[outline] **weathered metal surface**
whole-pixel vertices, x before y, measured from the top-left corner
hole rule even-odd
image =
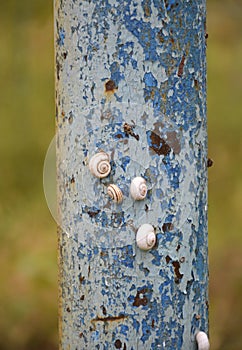
[[[198,329],[208,332],[207,211],[207,151],[206,118],[205,1],[168,0],[162,1],[121,1],[111,0],[95,1],[55,0],[55,9],[57,136],[58,205],[60,228],[59,233],[60,289],[60,349],[196,349],[195,334]],[[91,175],[88,166],[89,159],[100,150],[110,154],[112,170],[107,178],[99,179]],[[136,246],[135,237],[138,228],[146,222],[156,227],[157,243],[151,251],[142,251]],[[140,175],[146,180],[148,192],[144,201],[134,201],[128,192],[132,179]],[[107,195],[107,187],[110,183],[119,186],[125,196],[121,204],[116,204]]]

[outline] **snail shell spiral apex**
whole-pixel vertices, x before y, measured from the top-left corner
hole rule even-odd
[[[134,200],[141,200],[145,199],[145,198],[147,194],[147,188],[146,181],[144,178],[140,177],[135,177],[132,181],[130,187],[130,191],[131,195]]]
[[[209,350],[210,348],[209,340],[207,334],[205,333],[206,332],[200,331],[196,334],[196,339],[198,346],[198,350]]]
[[[89,166],[90,171],[92,174],[93,175],[98,178],[104,178],[108,176],[111,170],[110,160],[109,155],[104,152],[101,152],[97,153],[90,159]]]
[[[112,184],[108,186],[107,193],[113,201],[117,203],[121,203],[123,199],[123,196],[122,192],[119,187],[113,184]]]
[[[153,225],[148,224],[145,224],[141,225],[137,232],[136,238],[136,242],[138,247],[143,250],[149,250],[154,247],[154,246],[156,243],[156,236]]]

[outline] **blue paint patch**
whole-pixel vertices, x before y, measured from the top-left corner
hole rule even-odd
[[[144,82],[147,88],[148,87],[157,87],[157,81],[154,76],[151,72],[148,72],[144,74]]]
[[[118,62],[114,62],[110,65],[111,79],[111,81],[112,79],[118,88],[118,86],[119,82],[124,79],[124,75],[120,72],[120,64]]]
[[[121,163],[120,165],[122,169],[126,172],[126,169],[130,162],[130,157],[128,156],[123,157],[121,159]]]
[[[175,5],[177,0],[169,0],[167,6],[167,11],[170,11],[173,5],[174,6]]]
[[[148,340],[151,335],[150,323],[145,319],[143,319],[142,322],[142,334],[143,332],[141,339],[144,344],[147,340]]]
[[[179,188],[180,184],[180,182],[181,168],[179,163],[174,163],[170,156],[165,156],[163,162],[165,164],[166,170],[169,177],[169,181],[171,186],[171,188],[175,190]]]
[[[87,258],[89,262],[91,261],[92,257],[92,250],[91,249],[87,249]]]
[[[94,331],[93,331],[91,335],[92,341],[98,341],[99,339],[100,334],[98,330]]]
[[[168,293],[168,291],[164,292],[166,291],[162,290],[161,295],[161,301],[162,307],[165,311],[171,304],[172,306],[172,301],[170,297],[165,293]]]
[[[133,246],[131,245],[127,245],[127,246],[120,248],[121,255],[121,259],[120,260],[121,264],[127,267],[132,268],[134,267],[134,257]]]
[[[155,258],[153,259],[152,260],[152,264],[156,266],[160,266],[162,257],[162,255],[160,255],[158,250],[153,249],[153,250],[150,251],[150,254]]]
[[[132,321],[133,327],[135,331],[136,329],[136,333],[140,332],[139,331],[140,325],[140,323],[137,319],[133,318]]]
[[[146,22],[142,19],[139,20],[135,18],[136,14],[135,13],[135,8],[132,13],[130,9],[131,5],[129,2],[123,9],[124,17],[124,22],[127,30],[131,32],[138,40],[143,49],[144,55],[144,60],[154,62],[160,59],[157,53],[156,30],[157,29],[153,28],[150,22]]]
[[[57,42],[59,46],[64,46],[65,32],[66,31],[62,28],[60,28],[58,34],[58,38]]]
[[[84,253],[86,250],[83,244],[80,244],[78,250],[77,255],[80,260],[83,260],[85,258],[85,254]]]
[[[124,335],[124,336],[128,336],[128,334],[127,334],[129,330],[129,327],[126,325],[122,325],[118,328],[120,329],[120,333]]]

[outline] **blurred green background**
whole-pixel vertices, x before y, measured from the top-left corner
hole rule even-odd
[[[57,291],[56,226],[47,208],[42,187],[42,173],[45,154],[54,133],[54,72],[53,31],[53,9],[51,0],[11,0],[0,3],[0,91],[0,113],[1,117],[0,134],[1,177],[0,190],[0,350],[24,350],[57,349]],[[214,161],[214,166],[209,169],[209,241],[210,275],[210,333],[212,350],[238,350],[242,348],[242,202],[242,140],[241,136],[242,114],[242,0],[208,0],[208,101],[209,155]]]

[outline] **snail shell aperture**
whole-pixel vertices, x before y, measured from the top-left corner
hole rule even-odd
[[[205,332],[201,331],[199,331],[196,335],[196,339],[198,346],[198,350],[209,350],[210,346],[207,334]]]
[[[135,177],[132,181],[130,187],[130,191],[131,195],[134,200],[142,200],[146,197],[147,193],[147,188],[146,181],[144,178],[140,177]]]
[[[153,225],[148,224],[145,224],[141,225],[137,232],[136,238],[136,242],[138,247],[143,250],[149,250],[154,247],[154,246],[156,243],[156,236]]]
[[[98,152],[100,153],[96,153],[90,160],[89,164],[89,168],[91,173],[98,178],[103,178],[108,176],[111,170],[110,160],[109,155],[104,152]]]
[[[108,186],[107,192],[110,197],[113,201],[117,203],[121,203],[123,199],[123,195],[122,192],[119,187],[113,184],[112,184]]]

